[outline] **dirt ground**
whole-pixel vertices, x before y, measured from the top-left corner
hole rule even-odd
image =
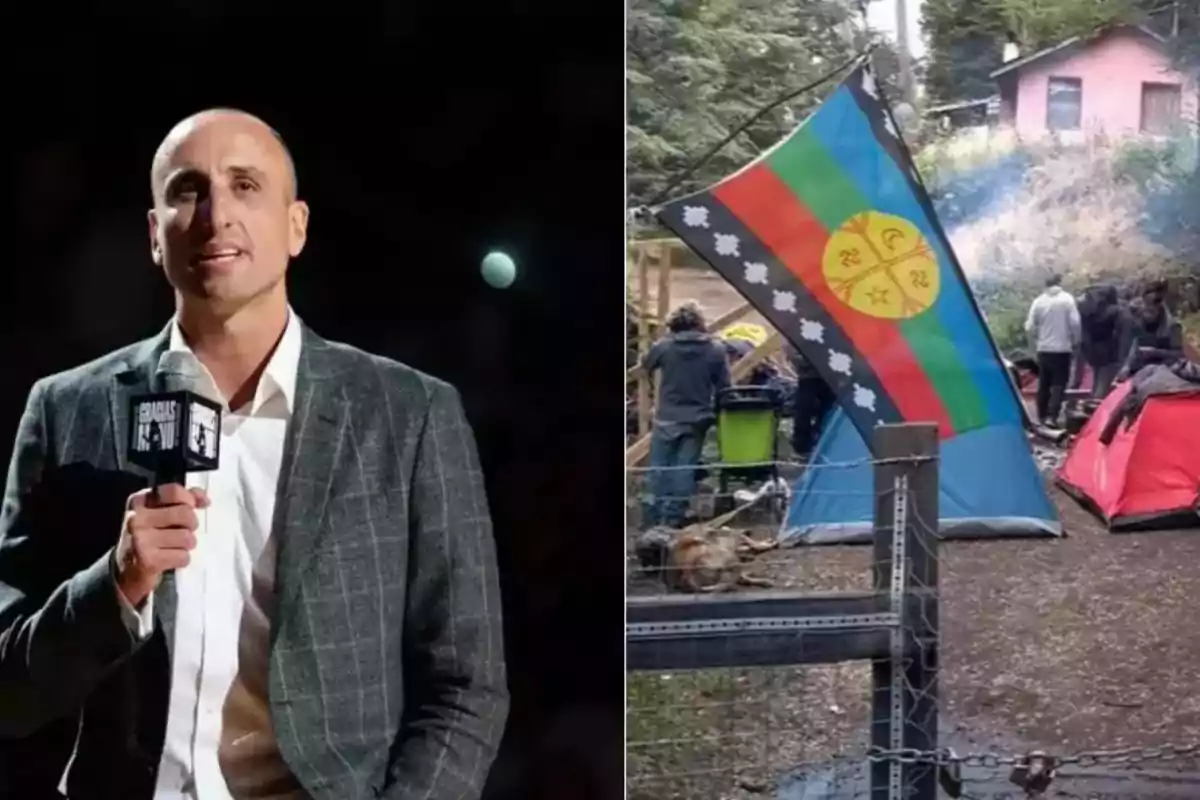
[[[1196,604],[1200,594],[1200,530],[1110,535],[1068,496],[1050,488],[1068,535],[1063,539],[943,543],[940,549],[941,647],[939,717],[941,741],[962,752],[1022,753],[1035,748],[1057,753],[1200,743],[1200,626]],[[629,766],[631,798],[708,797],[844,797],[856,778],[830,779],[827,765],[843,758],[860,763],[869,743],[870,665],[854,663],[791,668],[706,671],[702,673],[631,674],[629,684]],[[793,548],[759,556],[753,571],[773,578],[778,589],[813,592],[869,589],[870,549],[865,547]],[[1127,776],[1084,790],[1081,777],[1059,781],[1060,796],[1105,798],[1200,797],[1200,760],[1141,764],[1133,784]],[[741,303],[740,297],[712,271],[677,270],[672,300],[697,299],[712,317]],[[995,770],[975,790],[974,797],[1003,797],[1007,770]],[[631,576],[630,593],[662,591],[657,584]],[[802,774],[810,766],[804,789],[789,790],[788,773]],[[813,789],[811,769],[826,770],[818,791]]]
[[[1069,535],[1063,539],[943,543],[940,550],[941,663],[939,715],[942,739],[960,752],[1024,752],[1037,748],[1060,754],[1090,750],[1189,744],[1200,741],[1200,631],[1196,621],[1196,598],[1200,596],[1200,530],[1111,535],[1073,501],[1054,488],[1052,494]],[[865,663],[824,666],[631,677],[631,766],[643,755],[649,772],[697,770],[684,742],[675,742],[675,767],[656,764],[652,746],[639,749],[638,741],[662,740],[669,724],[676,738],[689,738],[665,717],[648,726],[635,718],[640,711],[664,700],[662,682],[674,681],[670,702],[681,708],[707,699],[706,735],[720,742],[726,772],[734,769],[744,790],[721,796],[757,796],[761,782],[779,781],[781,769],[862,754],[868,745],[870,669]],[[870,549],[865,547],[793,548],[759,557],[754,573],[773,577],[779,589],[814,592],[869,589]],[[1146,764],[1149,768],[1197,768],[1195,758],[1190,763]],[[653,591],[648,583],[634,580],[630,592]],[[716,755],[700,753],[709,770]],[[1136,792],[1112,797],[1159,796]]]

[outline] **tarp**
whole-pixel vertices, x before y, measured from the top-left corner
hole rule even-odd
[[[939,535],[946,539],[969,539],[1062,536],[1062,529],[1056,510],[1049,501],[1044,480],[1036,468],[1025,431],[1015,426],[993,426],[970,431],[941,442],[939,472]],[[796,482],[791,503],[781,529],[780,539],[789,544],[869,543],[873,536],[876,490],[868,446],[840,408],[830,415],[807,469]]]
[[[727,340],[738,340],[747,342],[757,347],[765,343],[770,336],[765,326],[742,322],[732,324],[721,331],[720,338]]]
[[[1196,393],[1149,396],[1130,425],[1121,421],[1107,446],[1102,442],[1102,434],[1131,391],[1132,382],[1126,382],[1113,389],[1077,437],[1058,475],[1059,484],[1115,532],[1200,526],[1200,389]]]

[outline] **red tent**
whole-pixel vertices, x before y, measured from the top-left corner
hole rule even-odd
[[[1200,392],[1149,397],[1131,425],[1122,422],[1108,446],[1100,440],[1108,421],[1131,390],[1128,380],[1115,388],[1095,412],[1076,439],[1058,475],[1058,484],[1106,522],[1111,531],[1141,530],[1200,526]]]

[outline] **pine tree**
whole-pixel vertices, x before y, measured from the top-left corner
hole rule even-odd
[[[938,103],[990,97],[996,90],[990,73],[1001,66],[1006,29],[1001,12],[987,0],[924,0],[921,24],[927,40],[927,53],[925,67],[925,84],[927,95],[932,103]]]
[[[631,205],[647,203],[670,179],[765,105],[819,77],[865,45],[864,36],[853,32],[854,4],[843,0],[632,0],[628,14],[627,57],[628,111],[628,179]],[[672,193],[678,194],[704,187],[740,168],[787,133],[828,91],[828,85],[775,110],[731,142]]]

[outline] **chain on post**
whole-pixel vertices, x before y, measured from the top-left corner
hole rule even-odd
[[[1084,767],[1138,765],[1150,762],[1168,762],[1183,758],[1200,756],[1200,741],[1184,744],[1169,744],[1151,747],[1082,751],[1074,754],[1054,755],[1039,751],[1018,755],[987,753],[956,755],[950,750],[923,751],[909,748],[886,750],[875,748],[866,756],[870,762],[887,762],[900,765],[927,764],[943,767],[992,769],[1011,768],[1010,780],[1033,795],[1044,791],[1060,767],[1068,765]]]

